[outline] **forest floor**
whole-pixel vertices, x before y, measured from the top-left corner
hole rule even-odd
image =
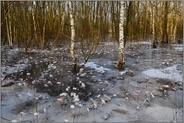
[[[155,49],[151,48],[150,42],[128,43],[125,49],[125,70],[123,71],[117,69],[118,54],[118,47],[117,43],[108,41],[100,43],[96,51],[85,65],[79,69],[77,74],[71,72],[71,61],[69,49],[69,45],[64,44],[59,48],[52,48],[48,50],[37,50],[33,49],[28,51],[27,55],[23,49],[17,48],[10,49],[6,46],[1,46],[1,118],[2,122],[76,122],[127,122],[131,121],[142,122],[182,122],[183,108],[183,49],[182,44],[175,44],[167,46],[159,46]],[[77,43],[76,52],[79,65],[83,61],[81,52]]]

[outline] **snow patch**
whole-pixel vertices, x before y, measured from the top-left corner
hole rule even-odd
[[[150,69],[142,72],[148,76],[157,78],[168,79],[173,80],[180,81],[182,82],[183,80],[182,75],[182,71],[178,70],[177,71],[177,67],[176,69],[177,65],[173,65],[175,66],[168,67],[164,69]]]
[[[93,62],[89,62],[85,64],[85,67],[91,67],[89,68],[94,69],[98,72],[101,72],[107,70],[107,71],[111,69],[105,68],[103,66],[97,67],[100,65],[98,65]]]
[[[181,44],[174,44],[172,45],[176,51],[183,51],[183,45]]]
[[[27,52],[41,53],[50,53],[50,51],[48,50],[42,50],[38,49],[40,50],[34,49],[31,50]]]
[[[126,70],[118,73],[120,73],[120,75],[123,75],[128,71]]]
[[[175,50],[179,51],[183,51],[183,47],[175,47]]]
[[[27,66],[28,68],[28,64],[17,64],[15,65],[19,71],[24,70]]]
[[[4,78],[7,74],[11,74],[15,73],[19,71],[21,71],[27,67],[29,65],[23,64],[16,64],[16,65],[12,67],[8,66],[4,67],[1,67],[1,73],[2,71],[1,76],[2,77],[1,80],[5,79]]]
[[[131,43],[134,44],[151,44],[151,42],[133,42],[135,43]]]
[[[15,48],[10,50],[12,52],[18,52],[19,50],[19,48]]]

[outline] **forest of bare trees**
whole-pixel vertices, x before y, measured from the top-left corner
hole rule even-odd
[[[50,44],[58,44],[63,41],[70,40],[70,17],[68,3],[63,1],[59,1],[53,2],[49,1],[45,2],[37,1],[23,1],[25,2],[17,1],[16,2],[10,1],[1,1],[1,27],[2,31],[1,33],[2,45],[8,43],[11,47],[14,45],[18,45],[21,47],[31,48],[32,47],[46,48]],[[127,30],[125,34],[128,41],[136,40],[140,40],[149,38],[153,36],[155,39],[164,43],[174,43],[177,39],[181,39],[183,34],[182,7],[182,2],[151,2],[147,1],[143,2],[135,1],[134,2],[130,1],[131,2],[126,2],[126,8],[125,17],[124,26]],[[97,1],[93,2],[85,1],[84,2],[80,1],[81,2],[72,2],[72,6],[75,24],[76,36],[76,41],[83,41],[88,40],[91,42],[98,40],[99,41],[108,37],[112,37],[118,41],[119,39],[119,29],[120,7],[120,2],[112,1],[105,1],[107,2]]]
[[[1,1],[1,85],[2,93],[1,95],[2,121],[17,122],[69,122],[73,121],[90,122],[167,122],[179,122],[183,120],[183,65],[183,3],[180,1],[72,1]]]
[[[1,21],[1,33],[2,45],[7,44],[11,47],[14,45],[18,45],[18,47],[24,47],[26,51],[30,48],[49,48],[52,44],[58,45],[62,42],[67,41],[71,39],[71,52],[74,64],[76,64],[76,59],[73,51],[75,46],[74,47],[74,42],[81,42],[81,47],[84,57],[84,63],[86,63],[90,56],[94,51],[98,45],[100,41],[105,40],[103,39],[111,38],[119,42],[119,34],[124,33],[123,45],[125,45],[127,40],[130,41],[145,40],[149,38],[153,39],[153,48],[156,48],[156,43],[160,42],[163,44],[174,43],[178,40],[182,39],[183,30],[182,9],[182,2],[148,2],[150,1],[140,2],[141,1],[133,2],[134,1],[125,2],[125,8],[123,18],[124,18],[123,25],[124,31],[120,33],[119,28],[121,12],[120,7],[121,5],[119,1],[105,1],[107,2],[97,1],[93,2],[91,1],[69,2],[59,1],[53,2],[49,1],[45,2],[41,1],[23,1],[25,2],[17,1],[16,2],[10,1],[6,2],[2,1],[1,4],[1,10],[2,14]],[[89,52],[84,52],[84,45],[87,45],[90,50]]]

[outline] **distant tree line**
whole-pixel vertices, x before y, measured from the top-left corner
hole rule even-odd
[[[55,1],[1,1],[1,40],[2,45],[7,44],[12,48],[15,45],[25,48],[26,53],[29,48],[37,48],[41,49],[48,48],[53,45],[60,46],[61,42],[70,41],[70,52],[72,59],[72,67],[73,71],[76,71],[77,65],[77,60],[75,56],[75,42],[79,42],[84,59],[84,65],[96,49],[100,41],[111,38],[119,43],[119,59],[118,68],[124,69],[124,47],[127,41],[137,41],[141,40],[152,39],[153,45],[152,43],[153,48],[156,48],[157,41],[163,44],[175,43],[178,39],[183,39],[183,24],[182,1],[126,1]]]
[[[1,35],[2,45],[8,43],[11,48],[15,44],[19,46],[28,48],[33,47],[44,48],[48,47],[50,43],[58,44],[64,40],[70,40],[70,35],[71,31],[70,24],[69,10],[67,2],[61,1],[1,1]],[[126,4],[126,9],[124,25],[125,31],[124,30],[126,40],[140,40],[147,39],[151,37],[163,43],[175,43],[176,39],[181,39],[183,36],[183,31],[182,2],[166,2],[162,1],[152,2],[146,1],[142,2],[138,1],[127,1]],[[74,18],[75,23],[76,41],[91,42],[97,42],[106,38],[110,36],[111,37],[118,41],[119,37],[120,5],[120,1],[80,1],[80,2],[74,0],[72,5]]]

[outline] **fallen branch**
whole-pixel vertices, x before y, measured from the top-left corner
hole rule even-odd
[[[12,121],[1,116],[1,118],[7,121],[11,122]]]

